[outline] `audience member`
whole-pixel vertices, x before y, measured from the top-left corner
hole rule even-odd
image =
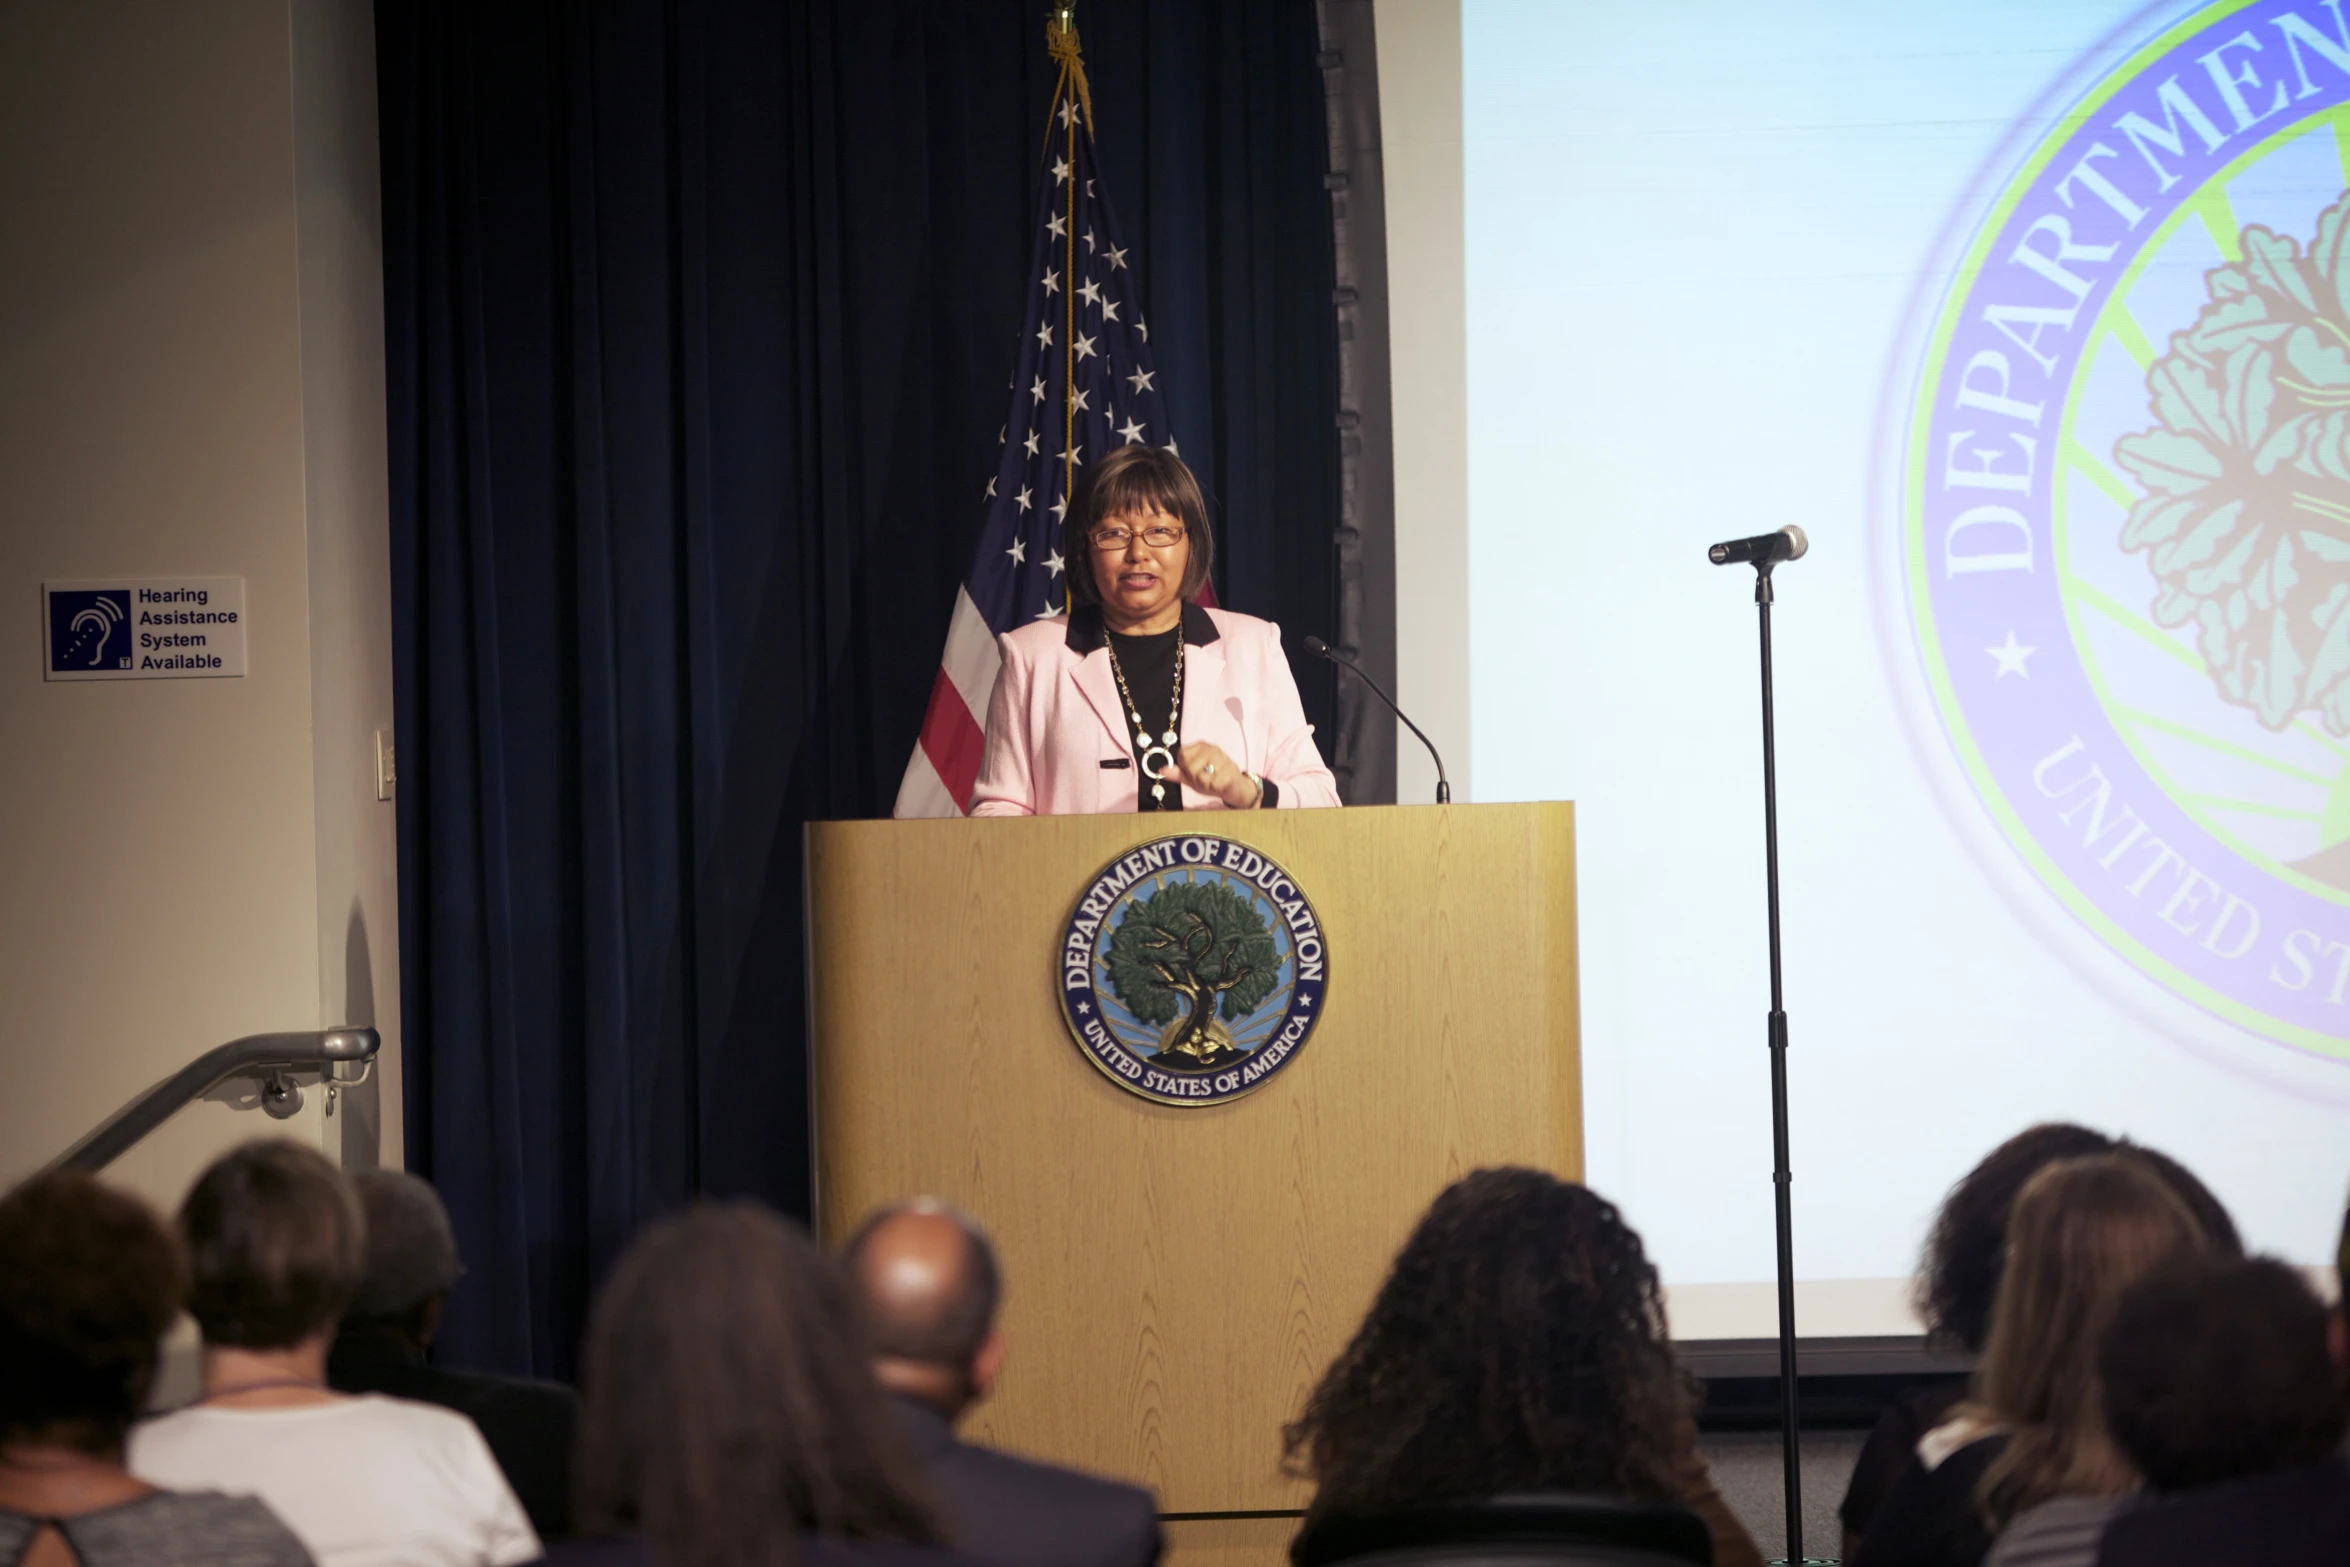
[[[2141,1158],[2118,1152],[2048,1164],[2025,1184],[2010,1214],[2008,1250],[1983,1358],[1970,1399],[1927,1435],[1883,1502],[1852,1559],[1855,1567],[1973,1567],[1985,1558],[1994,1535],[2019,1513],[2059,1495],[2109,1496],[2130,1488],[2136,1477],[2105,1432],[2095,1369],[2094,1348],[2118,1294],[2150,1268],[2171,1258],[2201,1251],[2210,1243],[2190,1208]]]
[[[2187,1259],[2156,1269],[2120,1296],[2098,1360],[2108,1431],[2148,1487],[2180,1504],[2158,1509],[2162,1522],[2122,1527],[2121,1538],[2161,1546],[2151,1561],[2199,1559],[2169,1554],[2191,1540],[2207,1560],[2250,1554],[2265,1562],[2350,1561],[2350,1471],[2338,1449],[2350,1420],[2341,1359],[2329,1342],[2334,1319],[2294,1271],[2280,1263],[2212,1257]],[[2021,1514],[2000,1537],[1990,1557],[1994,1567],[2092,1567],[2110,1520],[2145,1510],[2138,1499],[2064,1497]]]
[[[2067,1122],[2029,1127],[1986,1155],[1947,1195],[1931,1229],[1917,1281],[1915,1302],[1931,1349],[1974,1356],[1982,1353],[2005,1253],[2008,1217],[2019,1189],[2042,1168],[2055,1161],[2110,1151],[2114,1142],[2104,1134]],[[1844,1559],[1851,1559],[1885,1497],[1910,1462],[1920,1438],[1943,1422],[1966,1394],[1966,1378],[1955,1376],[1906,1389],[1881,1415],[1858,1455],[1840,1511],[1844,1529]]]
[[[213,1163],[187,1196],[178,1218],[192,1266],[189,1308],[203,1334],[203,1397],[197,1404],[146,1423],[131,1433],[130,1469],[145,1480],[172,1487],[209,1487],[259,1496],[295,1531],[323,1567],[515,1563],[537,1557],[540,1544],[475,1425],[449,1410],[373,1395],[348,1397],[328,1389],[326,1346],[364,1266],[363,1216],[347,1181],[318,1151],[288,1141],[250,1142]]]
[[[753,1203],[701,1205],[647,1229],[623,1256],[592,1312],[573,1493],[581,1537],[555,1547],[550,1562],[620,1567],[973,1567],[974,1559],[940,1548],[944,1532],[871,1368],[855,1305],[838,1271],[796,1227]]]
[[[1995,1149],[1951,1189],[1931,1229],[1919,1275],[1916,1304],[1931,1346],[1947,1352],[1979,1357],[1984,1348],[2006,1250],[2008,1217],[2018,1192],[2031,1177],[2051,1162],[2123,1149],[2146,1162],[2187,1205],[2217,1251],[2240,1255],[2236,1230],[2224,1207],[2189,1171],[2165,1155],[2071,1123],[2032,1126]],[[1967,1392],[1966,1378],[1955,1375],[1915,1386],[1894,1399],[1881,1416],[1856,1461],[1840,1511],[1844,1527],[1844,1557],[1849,1561],[1892,1485],[1905,1470],[1921,1437],[1945,1420]]]
[[[2297,1273],[2281,1263],[2261,1259],[2173,1267],[2146,1278],[2121,1298],[2098,1359],[2112,1439],[2144,1477],[2150,1496],[2118,1509],[2104,1531],[2101,1550],[2072,1559],[2118,1567],[2170,1567],[2225,1561],[2259,1562],[2264,1567],[2336,1567],[2350,1560],[2350,1467],[2341,1450],[2350,1415],[2343,1365],[2329,1347],[2329,1311]]]
[[[145,1205],[79,1174],[38,1177],[0,1200],[0,1562],[46,1567],[308,1567],[311,1558],[298,1539],[260,1502],[248,1497],[162,1491],[132,1477],[122,1465],[123,1440],[154,1379],[160,1338],[178,1314],[186,1273],[179,1247]]]
[[[993,1247],[972,1220],[932,1201],[877,1212],[866,1220],[844,1249],[843,1261],[862,1300],[876,1377],[889,1395],[910,1448],[922,1466],[960,1544],[972,1554],[998,1563],[1048,1567],[1146,1567],[1159,1558],[1161,1542],[1153,1497],[1139,1488],[1024,1459],[958,1440],[953,1426],[965,1410],[988,1395],[1004,1360],[1006,1340],[994,1324],[1001,1284]]]
[[[1439,1196],[1408,1239],[1358,1332],[1329,1368],[1285,1438],[1289,1465],[1318,1483],[1306,1520],[1383,1515],[1510,1494],[1574,1493],[1689,1506],[1705,1518],[1720,1567],[1760,1567],[1760,1552],[1721,1499],[1696,1448],[1692,1387],[1677,1366],[1667,1333],[1657,1273],[1615,1206],[1586,1189],[1527,1168],[1475,1171]]]
[[[578,1396],[561,1383],[447,1369],[428,1364],[447,1297],[463,1271],[446,1209],[430,1184],[405,1172],[377,1170],[349,1177],[364,1210],[367,1262],[328,1355],[330,1385],[345,1393],[378,1393],[453,1409],[474,1421],[542,1540],[560,1537],[569,1527],[569,1467]]]

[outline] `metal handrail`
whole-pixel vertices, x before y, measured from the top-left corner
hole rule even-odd
[[[358,1082],[381,1044],[375,1028],[345,1028],[319,1031],[260,1034],[237,1039],[210,1050],[136,1098],[53,1161],[44,1173],[61,1170],[95,1171],[104,1168],[186,1106],[231,1078],[267,1073],[273,1078],[265,1092],[291,1092],[274,1078],[284,1071],[324,1067],[331,1081]]]

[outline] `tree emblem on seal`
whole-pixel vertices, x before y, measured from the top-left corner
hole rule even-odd
[[[2152,406],[2161,428],[2121,439],[2114,455],[2146,488],[2121,537],[2124,548],[2145,552],[2160,587],[2152,617],[2166,629],[2191,627],[2220,692],[2276,732],[2311,711],[2333,735],[2350,735],[2350,197],[2324,210],[2306,256],[2295,240],[2254,225],[2242,230],[2242,261],[2209,273],[2209,303],[2148,372]]]
[[[1153,1063],[1165,1069],[1192,1072],[1210,1070],[1245,1056],[1222,1023],[1245,1018],[1261,1004],[1279,981],[1280,959],[1272,933],[1248,899],[1221,884],[1171,880],[1149,898],[1131,903],[1112,935],[1105,956],[1111,990],[1141,1022],[1167,1025]]]

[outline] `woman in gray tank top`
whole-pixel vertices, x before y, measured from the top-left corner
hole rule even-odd
[[[159,1341],[179,1311],[186,1273],[177,1242],[143,1203],[80,1174],[38,1177],[0,1200],[0,1567],[311,1567],[311,1555],[266,1506],[251,1497],[160,1491],[130,1476],[123,1467],[124,1438],[154,1380]]]

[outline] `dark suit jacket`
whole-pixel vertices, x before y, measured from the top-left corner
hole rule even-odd
[[[1152,1495],[1140,1488],[1028,1460],[958,1440],[947,1417],[911,1399],[891,1398],[912,1453],[926,1473],[959,1547],[969,1554],[1010,1567],[1153,1567],[1163,1547]]]
[[[475,1422],[542,1541],[570,1534],[570,1460],[579,1399],[572,1388],[553,1382],[434,1368],[398,1338],[361,1328],[339,1334],[329,1353],[329,1382],[336,1390],[351,1393],[374,1393],[438,1405],[465,1414]]]
[[[2098,1567],[2175,1567],[2237,1562],[2265,1567],[2336,1567],[2350,1560],[2350,1460],[2339,1454],[2316,1465],[2142,1499],[2119,1510],[2104,1532],[2097,1557]]]

